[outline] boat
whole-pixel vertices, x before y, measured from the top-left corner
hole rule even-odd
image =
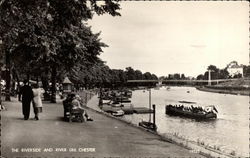
[[[179,101],[177,102],[181,103],[194,104],[196,104],[196,102],[186,101]]]
[[[102,104],[109,104],[111,101],[112,100],[102,99]]]
[[[113,99],[115,102],[124,103],[129,103],[132,101],[128,99],[130,98],[124,97],[117,97]]]
[[[166,105],[165,109],[165,113],[169,115],[184,117],[200,120],[212,119],[216,119],[217,118],[217,114],[218,112],[214,105],[204,107],[206,108],[204,109],[206,110],[187,110],[187,108],[183,108],[183,106],[174,106],[170,104],[171,105]]]
[[[155,131],[157,130],[157,126],[153,123],[151,122],[141,121],[140,123],[139,121],[139,126],[141,126],[141,127]]]
[[[125,114],[123,110],[119,110],[115,111],[111,113],[113,116],[118,116],[116,117],[120,116],[123,116]]]
[[[122,93],[123,96],[129,98],[133,97],[132,96],[132,91],[130,90],[124,90]]]
[[[114,104],[111,104],[112,107],[123,107],[125,105],[118,103]]]
[[[111,100],[107,105],[114,107],[121,107],[121,106],[120,102],[115,101]]]

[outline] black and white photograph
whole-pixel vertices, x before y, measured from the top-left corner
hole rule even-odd
[[[248,1],[157,1],[87,0],[0,0],[0,95],[1,145],[0,156],[4,158],[187,158],[239,158],[249,157],[249,120],[250,86],[249,20],[250,14]]]

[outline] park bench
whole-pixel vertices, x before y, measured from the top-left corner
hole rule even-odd
[[[70,99],[66,99],[63,101],[64,113],[64,120],[68,120],[70,122],[75,121],[80,122],[84,122],[83,113],[81,110],[77,109],[72,109],[71,99],[70,101]]]
[[[81,110],[77,109],[72,109],[71,107],[69,115],[69,122],[76,121],[84,122],[83,113]]]

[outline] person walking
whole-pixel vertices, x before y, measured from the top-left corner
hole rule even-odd
[[[44,92],[41,88],[40,89],[38,84],[37,83],[32,90],[33,92],[33,97],[34,95],[33,99],[32,104],[33,102],[33,108],[35,116],[35,119],[38,120],[39,120],[39,113],[43,112],[42,111],[42,103],[41,96],[43,92],[44,94]]]
[[[24,86],[22,88],[21,86],[20,93],[22,97],[22,111],[24,116],[24,120],[28,120],[29,119],[30,111],[30,105],[32,98],[33,100],[33,95],[32,88],[29,86],[28,81],[29,80],[25,80],[24,82]]]

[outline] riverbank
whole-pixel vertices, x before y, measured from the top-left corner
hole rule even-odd
[[[21,112],[21,104],[16,98],[12,98],[12,102],[3,102],[7,109],[7,111],[1,111],[1,157],[52,157],[97,157],[149,157],[197,157],[201,158],[204,157],[195,151],[186,149],[178,145],[162,140],[160,136],[148,132],[134,127],[127,123],[123,123],[117,119],[111,118],[92,110],[87,110],[88,113],[95,121],[81,123],[75,122],[70,123],[63,121],[63,106],[61,102],[53,103],[44,102],[43,107],[43,113],[41,113],[39,122],[33,119],[33,113],[31,107],[31,118],[26,121],[23,120]],[[88,107],[93,107],[97,103],[94,96],[87,104]]]
[[[218,93],[227,94],[240,95],[249,96],[250,94],[250,90],[244,89],[240,90],[232,89],[227,89],[229,88],[226,89],[222,87],[217,88],[217,87],[212,88],[214,87],[212,86],[208,87],[202,86],[204,87],[196,87],[197,90],[209,92]]]
[[[171,133],[161,133],[153,131],[151,131],[142,127],[138,126],[138,124],[134,124],[134,123],[122,117],[117,117],[110,115],[110,114],[103,111],[96,105],[98,104],[90,104],[89,108],[97,112],[113,119],[115,119],[134,127],[139,129],[143,131],[146,131],[155,135],[159,136],[161,140],[175,144],[176,144],[184,148],[188,149],[192,152],[199,153],[207,157],[219,157],[232,158],[236,156],[234,151],[228,150],[223,150],[219,148],[221,147],[214,145],[212,146],[205,141],[200,141],[196,142],[191,140],[184,136],[182,136],[177,133],[174,134],[174,135]],[[91,99],[90,102],[98,102],[98,98],[96,96]]]

